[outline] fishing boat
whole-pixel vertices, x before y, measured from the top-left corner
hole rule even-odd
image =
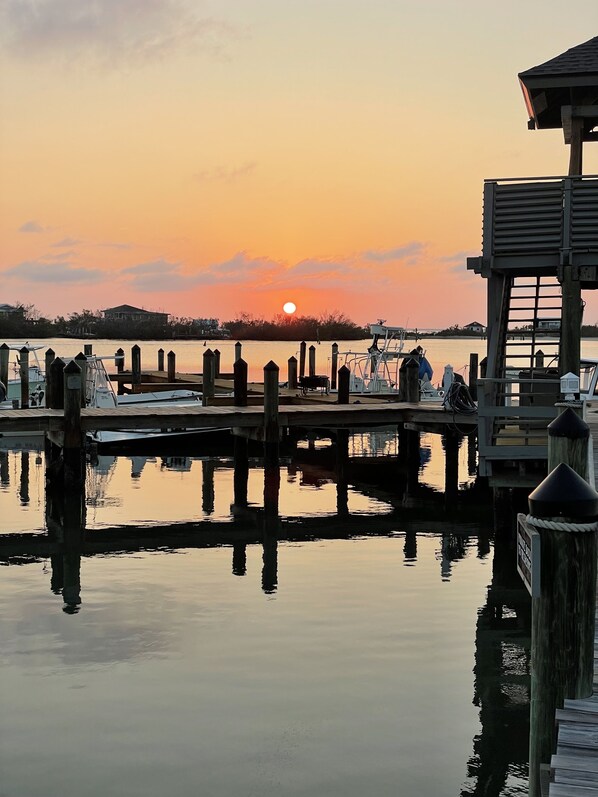
[[[104,361],[113,357],[88,356],[85,368],[85,380],[86,406],[107,409],[125,406],[150,406],[155,407],[174,406],[192,406],[202,402],[202,392],[184,389],[117,395],[106,369]],[[145,430],[126,429],[118,430],[96,430],[88,434],[88,441],[102,451],[126,448],[139,448],[156,445],[161,442],[187,441],[201,437],[206,441],[217,435],[221,435],[223,430],[206,429],[202,428],[190,430],[183,428],[162,428]]]
[[[8,379],[5,388],[5,394],[2,400],[12,403],[21,401],[21,376],[22,364],[21,360],[24,350],[28,353],[29,407],[43,406],[43,402],[45,390],[45,374],[37,352],[43,349],[44,345],[33,345],[26,342],[7,344],[8,352]]]
[[[387,325],[383,319],[368,325],[373,339],[366,351],[349,351],[339,352],[340,363],[350,370],[349,387],[350,393],[366,395],[390,394],[395,396],[399,391],[399,371],[404,359],[414,356],[411,351],[405,351],[406,327]],[[444,390],[433,385],[431,381],[432,369],[423,350],[420,346],[417,354],[420,364],[420,399],[426,401],[432,400],[443,401]]]

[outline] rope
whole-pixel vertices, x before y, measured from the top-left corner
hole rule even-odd
[[[525,519],[525,522],[536,527],[555,531],[576,532],[591,532],[598,531],[598,522],[586,523],[577,523],[564,521],[548,520],[536,518],[528,514]]]

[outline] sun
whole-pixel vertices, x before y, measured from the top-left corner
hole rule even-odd
[[[283,306],[283,310],[286,314],[290,315],[294,313],[295,313],[296,309],[297,309],[296,304],[290,301],[287,301]]]

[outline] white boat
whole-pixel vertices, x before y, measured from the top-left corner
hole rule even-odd
[[[158,407],[196,405],[202,401],[202,392],[185,389],[118,395],[115,391],[105,366],[104,359],[115,359],[111,357],[105,358],[94,356],[88,356],[86,366],[86,406],[107,409],[125,406],[153,406]],[[88,434],[88,441],[102,449],[153,445],[162,441],[187,441],[201,436],[205,439],[220,434],[224,430],[216,430],[209,428],[189,429],[179,428],[141,430],[130,429],[114,430],[96,430]]]
[[[350,373],[349,392],[357,394],[399,394],[399,370],[404,360],[411,356],[411,352],[405,350],[406,329],[404,327],[387,325],[382,319],[369,325],[372,341],[366,352],[349,350],[339,353],[340,364],[349,368]],[[420,399],[426,401],[431,400],[442,401],[445,392],[431,383],[432,370],[425,356],[425,352],[420,348],[418,354],[423,367],[420,374]]]
[[[42,407],[45,391],[45,375],[37,352],[45,348],[43,345],[35,345],[25,342],[7,344],[9,351],[8,374],[8,382],[5,386],[6,390],[5,400],[11,402],[21,402],[21,362],[22,350],[26,349],[28,353],[29,397],[29,407]]]

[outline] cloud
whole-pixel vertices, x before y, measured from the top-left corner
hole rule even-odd
[[[231,183],[235,182],[239,179],[253,173],[257,167],[257,162],[253,161],[249,161],[235,167],[227,167],[219,166],[212,169],[208,169],[197,172],[193,175],[193,179],[198,182],[218,182]]]
[[[107,275],[99,269],[88,269],[74,266],[71,262],[67,261],[50,263],[40,260],[25,261],[3,272],[7,276],[31,283],[68,284],[93,284],[104,281]]]
[[[96,245],[101,247],[117,249],[122,250],[127,250],[132,248],[131,244],[127,243],[115,242],[101,242]]]
[[[386,262],[400,260],[404,261],[409,265],[415,264],[423,253],[425,249],[425,244],[418,241],[414,241],[396,248],[384,250],[369,250],[362,253],[364,259],[376,262]]]
[[[239,31],[228,23],[207,17],[200,18],[194,0],[95,0],[91,2],[83,0],[2,0],[0,7],[0,21],[5,45],[14,56],[45,61],[54,58],[71,63],[75,60],[83,60],[111,68],[127,65],[137,65],[161,61],[183,49],[206,52],[222,58],[230,41]]]
[[[73,238],[67,237],[51,244],[52,247],[57,248],[62,248],[75,246],[81,243],[81,241]]]
[[[155,274],[170,273],[174,272],[180,267],[181,263],[174,263],[161,259],[154,261],[141,263],[121,269],[123,274]]]
[[[45,231],[43,227],[36,220],[30,220],[22,224],[17,231],[25,233],[41,233]]]

